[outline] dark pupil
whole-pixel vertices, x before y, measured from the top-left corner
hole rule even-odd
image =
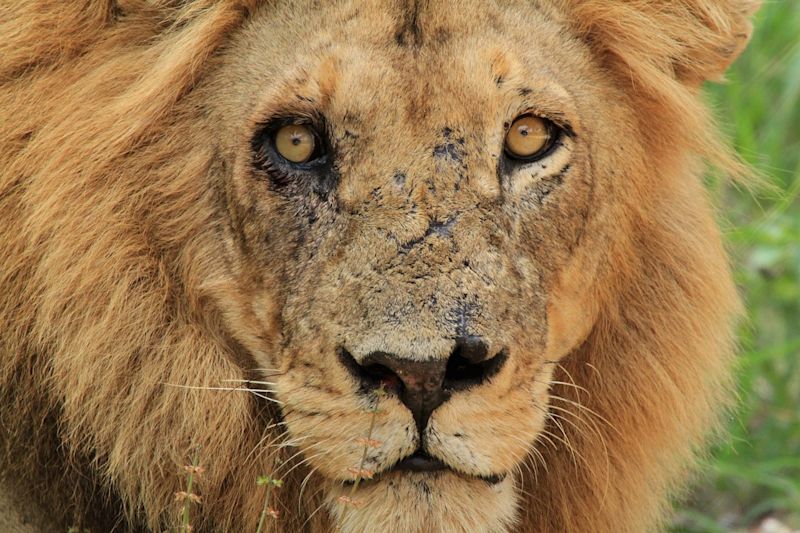
[[[302,140],[299,136],[294,136],[291,141],[293,145],[297,146],[297,145],[301,144]]]

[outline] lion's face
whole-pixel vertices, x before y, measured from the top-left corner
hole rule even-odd
[[[315,469],[330,481],[329,499],[346,494],[372,510],[397,497],[432,516],[465,513],[479,500],[498,510],[493,528],[513,514],[513,477],[542,429],[548,409],[548,389],[554,365],[587,330],[587,314],[559,312],[558,305],[589,289],[577,286],[553,296],[569,270],[591,271],[591,260],[575,265],[575,250],[581,246],[594,191],[588,138],[592,117],[575,81],[593,78],[552,20],[526,5],[506,9],[479,5],[464,11],[431,10],[413,22],[388,9],[384,20],[363,19],[356,4],[338,9],[285,8],[253,19],[221,58],[220,78],[244,81],[232,87],[212,83],[210,109],[223,128],[224,198],[229,218],[227,260],[242,289],[238,298],[221,303],[237,336],[250,348],[281,403],[289,435]],[[512,152],[519,117],[541,119],[548,129],[541,151],[526,159]],[[275,140],[287,125],[300,125],[316,144],[306,162],[291,163]],[[351,495],[354,478],[372,475]]]
[[[223,303],[229,316],[252,318],[233,322],[273,385],[292,440],[330,484],[330,500],[341,494],[368,502],[370,510],[395,498],[436,517],[459,509],[466,515],[479,500],[501,509],[494,527],[513,514],[513,478],[543,427],[548,408],[548,389],[554,365],[586,330],[581,313],[565,324],[552,295],[567,273],[586,226],[593,188],[587,137],[592,114],[581,111],[601,102],[584,100],[573,80],[592,77],[553,21],[533,9],[486,7],[455,13],[435,9],[413,22],[388,9],[383,20],[362,16],[356,4],[351,9],[281,10],[253,19],[223,58],[215,93],[224,97],[214,110],[233,139],[223,150],[231,172],[224,177],[231,236],[226,256],[242,286],[242,299]],[[518,117],[542,118],[549,128],[544,148],[532,158],[520,158],[509,148]],[[309,161],[297,165],[283,157],[275,139],[285,124],[302,124],[316,139]],[[351,495],[354,478],[375,475]],[[249,81],[226,90],[224,83],[231,77]],[[561,304],[576,290],[561,292]]]

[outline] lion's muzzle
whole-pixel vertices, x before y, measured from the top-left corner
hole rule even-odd
[[[431,413],[451,397],[453,393],[479,387],[499,372],[507,359],[506,350],[501,350],[495,354],[489,353],[489,344],[480,336],[469,335],[456,338],[454,347],[448,358],[411,359],[384,352],[372,352],[358,362],[345,347],[338,350],[339,360],[343,367],[360,382],[363,391],[370,393],[377,390],[396,395],[413,416],[420,436],[424,435]],[[416,471],[431,471],[446,468],[445,464],[429,455],[423,438],[415,453],[399,462],[395,468]]]

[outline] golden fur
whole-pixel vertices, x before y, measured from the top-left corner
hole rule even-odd
[[[191,512],[196,530],[254,531],[265,498],[255,478],[269,473],[284,480],[270,504],[282,513],[269,527],[283,531],[649,531],[669,516],[669,497],[680,489],[728,397],[736,293],[701,179],[705,160],[737,173],[737,163],[718,140],[697,88],[705,80],[718,78],[748,40],[751,0],[522,0],[507,3],[349,0],[333,3],[179,0],[5,0],[0,10],[0,432],[4,484],[58,524],[109,530],[163,529],[177,525],[175,493],[184,489],[182,469],[197,451],[206,470],[196,486],[204,501]],[[426,436],[436,455],[462,474],[386,474],[352,492],[348,485],[368,437],[380,443],[365,465],[379,473],[413,450],[419,439],[407,410],[393,397],[362,396],[333,355],[339,344],[354,346],[354,358],[373,349],[411,357],[446,357],[453,345],[445,330],[455,308],[496,348],[509,348],[509,363],[489,384],[449,400],[433,414]],[[277,194],[253,168],[251,139],[270,115],[324,113],[337,151],[338,184],[334,197],[293,189]],[[527,108],[565,120],[575,132],[545,165],[497,177],[503,123]],[[265,397],[237,390],[235,379],[269,391]],[[469,476],[511,473],[494,486]],[[453,225],[450,233],[430,232],[433,223]],[[340,496],[355,496],[358,508],[341,503]]]

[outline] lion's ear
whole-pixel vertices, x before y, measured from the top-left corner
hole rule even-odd
[[[582,37],[600,54],[625,69],[627,74],[645,78],[644,82],[653,81],[653,73],[666,74],[678,81],[695,87],[707,80],[718,80],[730,64],[738,57],[749,39],[752,28],[750,18],[760,5],[761,0],[560,0],[564,14]]]

